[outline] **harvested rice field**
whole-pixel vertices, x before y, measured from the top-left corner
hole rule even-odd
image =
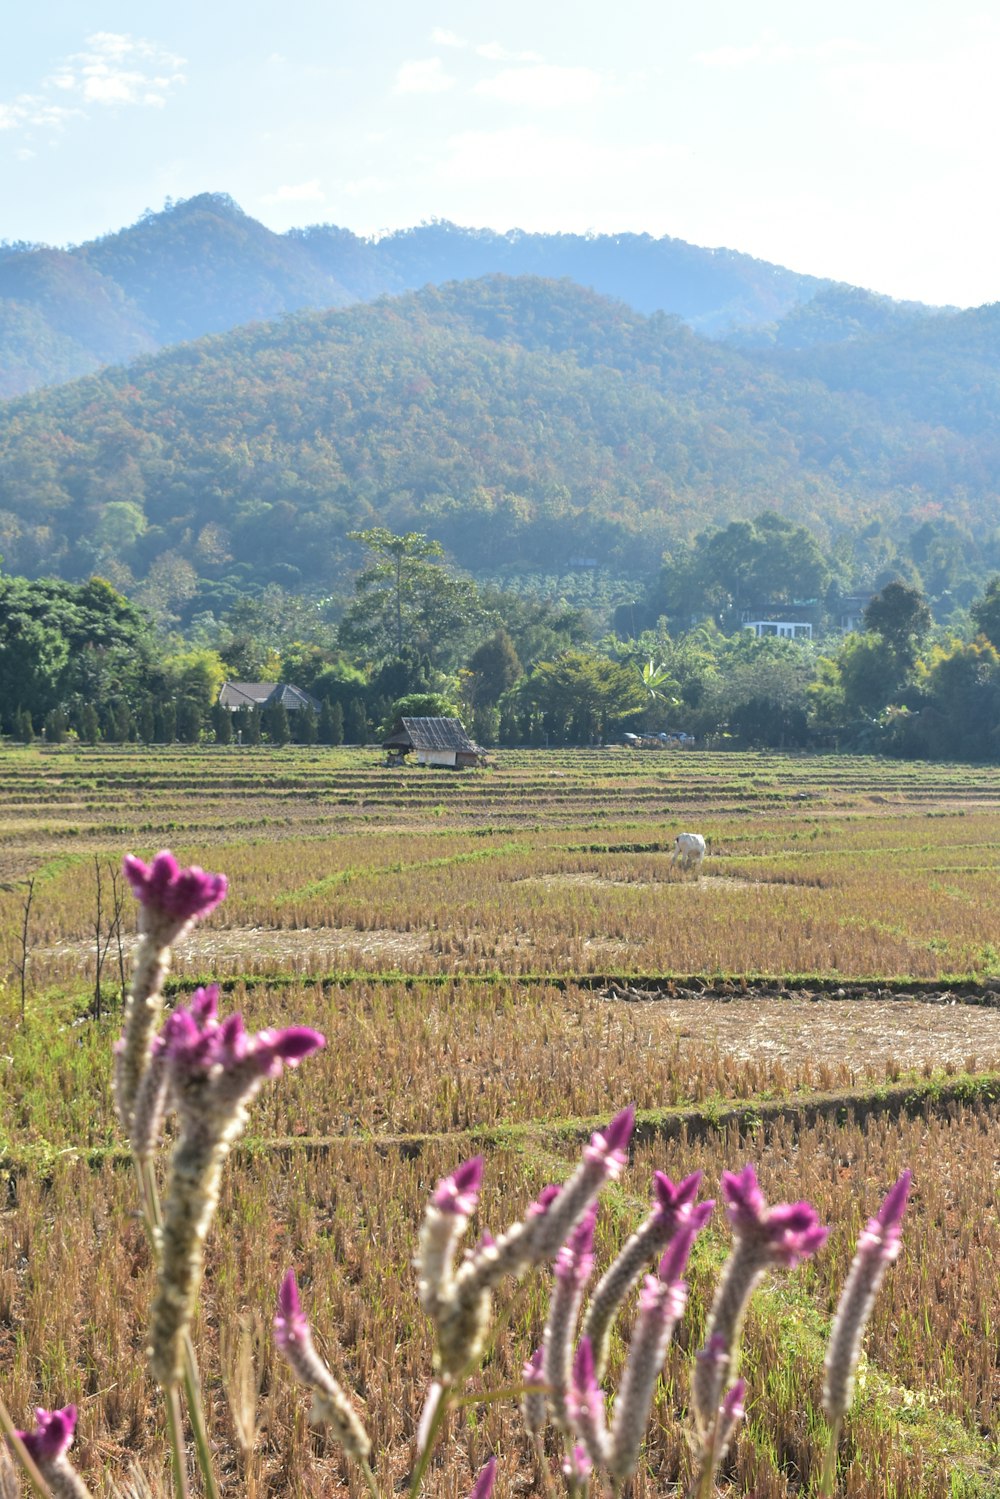
[[[857,1396],[843,1435],[838,1493],[856,1496],[1000,1496],[1000,1261],[996,1255],[1000,1166],[1000,775],[994,769],[824,757],[609,751],[498,751],[490,769],[464,773],[384,768],[374,750],[46,748],[0,750],[0,1144],[9,1186],[0,1245],[0,1314],[6,1406],[23,1425],[33,1406],[80,1405],[80,1465],[93,1489],[110,1494],[137,1459],[153,1486],[167,1481],[165,1433],[142,1355],[152,1272],[108,1085],[135,928],[135,905],[117,873],[123,851],[148,857],[160,848],[230,877],[230,896],[175,952],[169,986],[177,1003],[198,983],[221,982],[223,1010],[241,1009],[249,1026],[308,1024],[327,1035],[326,1049],[260,1094],[226,1176],[196,1335],[226,1492],[360,1494],[335,1445],[307,1431],[308,1400],[277,1366],[268,1328],[280,1275],[294,1263],[326,1358],[359,1403],[378,1447],[382,1493],[406,1479],[432,1349],[411,1266],[419,1217],[436,1180],[470,1155],[485,1154],[484,1194],[469,1237],[512,1221],[545,1182],[565,1178],[590,1131],[629,1101],[639,1110],[630,1168],[606,1196],[597,1234],[598,1271],[642,1216],[654,1168],[678,1178],[700,1167],[715,1198],[720,1172],[754,1161],[769,1200],[808,1198],[832,1230],[826,1248],[800,1270],[771,1277],[752,1304],[746,1331],[747,1418],[720,1476],[720,1492],[780,1498],[816,1494],[826,1430],[820,1410],[823,1343],[858,1232],[903,1165],[915,1172],[902,1254],[877,1301]],[[634,1496],[684,1494],[691,1464],[685,1437],[690,1367],[729,1239],[719,1207],[691,1263],[689,1310],[668,1356]],[[425,1492],[460,1499],[490,1452],[501,1458],[496,1499],[533,1492],[538,1481],[513,1399],[454,1415]],[[494,1351],[476,1389],[510,1386],[541,1335],[548,1287],[538,1273],[498,1302]],[[700,877],[669,865],[680,830],[701,831],[710,848]],[[240,1326],[255,1350],[257,1382],[238,1372]],[[234,1411],[251,1404],[257,1439],[244,1451]],[[615,1389],[627,1340],[615,1335],[607,1386]]]

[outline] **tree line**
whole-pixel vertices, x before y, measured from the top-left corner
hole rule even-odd
[[[604,631],[584,609],[478,586],[453,568],[427,536],[375,527],[355,535],[369,560],[339,621],[315,603],[270,588],[242,600],[221,620],[204,616],[186,636],[159,631],[145,612],[99,577],[80,584],[0,574],[0,728],[11,738],[119,742],[363,743],[386,732],[400,714],[460,716],[482,744],[595,744],[624,734],[686,733],[705,744],[841,750],[1000,761],[1000,574],[965,610],[961,627],[936,623],[921,588],[895,576],[868,599],[859,628],[808,640],[760,639],[738,624],[736,602],[749,577],[792,595],[806,577],[819,587],[829,570],[821,554],[791,528],[763,514],[747,532],[738,526],[706,536],[692,549],[688,578],[671,557],[642,607],[670,606],[637,628]],[[289,713],[281,706],[232,714],[217,701],[224,680],[291,682],[313,696],[319,708]],[[726,593],[722,562],[741,573]],[[708,583],[712,559],[719,564],[714,594]]]

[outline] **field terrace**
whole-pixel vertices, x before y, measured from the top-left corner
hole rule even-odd
[[[817,1478],[824,1432],[818,1409],[823,1336],[859,1229],[903,1164],[916,1172],[903,1254],[877,1303],[864,1380],[845,1440],[846,1494],[996,1495],[1000,1281],[996,1251],[1000,1030],[996,882],[1000,833],[1000,775],[990,769],[850,759],[623,751],[498,753],[486,772],[386,771],[372,750],[3,750],[0,764],[0,975],[6,975],[0,1138],[11,1180],[0,1264],[5,1400],[14,1411],[78,1400],[87,1478],[126,1474],[133,1455],[158,1474],[164,1455],[140,1352],[151,1272],[108,1095],[110,1045],[120,1023],[115,945],[104,966],[103,1020],[93,1019],[97,868],[107,913],[109,864],[170,845],[181,859],[230,874],[231,897],[175,956],[175,992],[218,976],[251,1024],[301,1022],[326,1032],[328,1049],[257,1101],[245,1145],[230,1165],[199,1335],[210,1384],[216,1440],[257,1492],[347,1493],[352,1483],[335,1451],[307,1434],[301,1399],[277,1373],[265,1326],[281,1272],[296,1263],[333,1366],[360,1396],[388,1475],[404,1475],[430,1349],[409,1266],[418,1216],[437,1177],[480,1149],[488,1158],[480,1227],[502,1227],[546,1180],[564,1177],[589,1129],[628,1100],[641,1111],[633,1164],[601,1215],[602,1260],[640,1218],[654,1166],[676,1177],[702,1166],[712,1196],[721,1170],[756,1160],[769,1198],[808,1196],[835,1231],[815,1265],[771,1283],[754,1304],[748,1329],[749,1416],[726,1479],[761,1496],[806,1495]],[[665,1493],[686,1473],[687,1367],[727,1242],[720,1216],[693,1265],[690,1319],[668,1364],[636,1497]],[[513,1408],[498,1405],[456,1424],[430,1493],[460,1497],[490,1449],[502,1455],[498,1499],[522,1492],[530,1469]],[[510,1383],[541,1332],[545,1287],[529,1281],[505,1308],[486,1385]],[[241,1318],[259,1351],[261,1438],[251,1460],[238,1457],[230,1419]],[[701,830],[711,845],[700,881],[667,867],[676,831]],[[17,980],[25,878],[34,875],[24,1022]]]

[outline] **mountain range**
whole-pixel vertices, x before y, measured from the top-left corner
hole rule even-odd
[[[330,224],[276,234],[246,214],[225,194],[203,194],[145,215],[134,225],[85,244],[64,249],[26,244],[0,245],[0,399],[65,381],[172,345],[300,310],[338,308],[423,287],[496,274],[567,278],[648,314],[665,310],[703,334],[758,348],[796,349],[844,341],[922,322],[932,310],[779,267],[730,250],[700,248],[676,239],[641,235],[503,234],[436,222],[369,240]]]
[[[954,314],[889,316],[878,330],[835,341],[770,341],[763,349],[707,339],[673,315],[644,313],[564,279],[493,275],[320,312],[300,312],[178,345],[0,405],[0,549],[8,570],[85,578],[95,571],[169,612],[223,611],[249,587],[275,582],[292,591],[345,592],[359,556],[347,533],[375,524],[430,533],[471,571],[559,571],[583,560],[622,574],[650,573],[661,554],[707,527],[773,509],[807,526],[826,544],[868,525],[951,525],[980,546],[985,565],[997,566],[1000,518],[1000,306]],[[855,305],[850,294],[828,287],[823,326]]]

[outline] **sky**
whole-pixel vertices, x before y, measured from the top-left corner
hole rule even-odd
[[[227,192],[251,215],[275,229],[331,222],[367,235],[438,219],[504,231],[641,232],[741,251],[801,272],[842,280],[899,298],[962,306],[1000,300],[1000,197],[995,188],[1000,115],[1000,11],[962,0],[843,0],[835,7],[804,0],[463,0],[38,0],[0,0],[0,239],[72,245],[124,227],[146,210],[205,191]]]

